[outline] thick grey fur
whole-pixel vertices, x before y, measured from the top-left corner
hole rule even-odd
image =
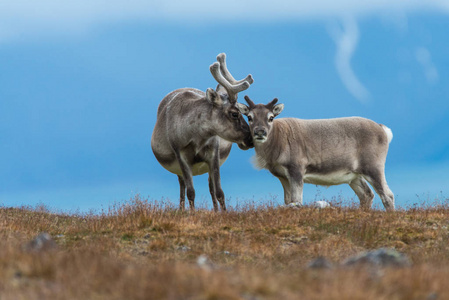
[[[250,74],[244,80],[231,82],[226,78],[233,79],[226,67],[225,62],[226,55],[222,53],[216,59],[220,61],[210,65],[210,71],[218,83],[216,91],[210,88],[205,92],[192,88],[181,88],[170,93],[163,98],[158,108],[156,124],[152,135],[151,144],[153,152],[160,164],[169,171],[177,175],[180,187],[180,208],[185,209],[185,198],[186,190],[191,210],[194,209],[195,192],[192,177],[209,172],[209,187],[215,211],[218,210],[217,200],[219,202],[222,210],[226,210],[225,197],[221,187],[220,168],[229,155],[233,142],[237,143],[241,149],[245,150],[253,146],[249,127],[236,106],[238,92],[247,89],[253,81]]]
[[[276,104],[277,98],[266,105],[261,104],[255,105],[248,96],[244,96],[249,105],[239,104],[239,108],[243,114],[247,115],[254,143],[256,154],[256,166],[267,169],[280,180],[283,186],[285,204],[294,203],[302,204],[303,190],[303,183],[309,183],[326,186],[345,183],[349,184],[359,198],[361,207],[365,209],[371,208],[373,202],[374,194],[367,183],[368,181],[380,197],[386,210],[390,211],[394,210],[394,196],[387,184],[384,171],[386,158],[392,135],[391,129],[366,118],[356,117],[329,119],[307,120],[292,118],[273,119],[283,110],[283,104]]]

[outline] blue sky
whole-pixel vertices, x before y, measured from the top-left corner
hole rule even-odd
[[[178,203],[178,179],[159,165],[151,152],[150,141],[159,102],[168,93],[176,88],[193,87],[204,90],[217,86],[209,72],[209,66],[220,52],[227,52],[229,69],[237,79],[251,72],[256,82],[239,97],[247,94],[257,102],[266,102],[276,97],[286,105],[281,117],[326,118],[349,116],[363,116],[385,124],[393,130],[394,136],[387,159],[387,179],[399,205],[407,206],[429,199],[449,197],[449,43],[447,36],[449,25],[449,4],[445,1],[313,1],[276,1],[276,5],[262,1],[229,1],[226,6],[213,1],[90,1],[85,3],[46,0],[32,5],[26,1],[0,2],[0,203],[6,206],[34,205],[42,203],[59,210],[97,210],[139,194],[152,200],[168,199]],[[222,185],[231,207],[246,200],[283,202],[283,190],[278,180],[265,171],[257,171],[250,165],[254,150],[243,151],[234,146],[228,161],[222,167]],[[321,197],[355,197],[347,185],[325,188],[308,185],[304,192],[304,203],[309,203]],[[206,175],[194,177],[198,202],[211,206]],[[381,205],[376,195],[375,205]]]

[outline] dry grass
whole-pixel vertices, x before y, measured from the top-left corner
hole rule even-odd
[[[167,205],[151,203],[136,197],[127,204],[119,205],[97,215],[67,215],[51,213],[44,208],[35,209],[0,208],[0,299],[365,299],[449,299],[449,217],[449,206],[417,207],[392,213],[377,211],[366,212],[353,208],[316,209],[309,207],[298,209],[250,205],[225,213],[216,213],[206,210],[181,212]],[[312,270],[306,268],[307,262],[319,256],[324,256],[337,265],[346,258],[361,251],[390,246],[408,255],[413,263],[411,268],[374,270],[337,267],[330,270]],[[48,232],[58,244],[56,249],[38,252],[25,250],[24,245],[40,232]],[[204,253],[213,264],[211,268],[200,268],[195,261]]]

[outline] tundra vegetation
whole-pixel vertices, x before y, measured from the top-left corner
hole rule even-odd
[[[115,205],[100,213],[78,214],[55,213],[44,207],[0,208],[0,299],[9,299],[365,299],[449,299],[449,199],[430,205],[425,204],[389,212],[377,209],[367,211],[331,200],[332,208],[318,209],[307,205],[298,209],[282,207],[270,202],[260,203],[249,202],[222,213],[200,208],[195,211],[182,211],[170,203],[150,201],[137,196],[128,202]],[[407,256],[412,266],[400,268],[343,267],[340,262],[363,251],[379,248],[393,248]],[[334,265],[329,269],[311,269],[306,266],[316,257],[324,257]],[[40,247],[38,242],[30,243],[38,234],[46,231],[54,241],[47,247]]]

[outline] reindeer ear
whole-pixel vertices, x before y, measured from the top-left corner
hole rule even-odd
[[[215,90],[218,94],[227,94],[227,90],[220,84],[218,84]]]
[[[239,104],[237,101],[236,106],[240,112],[240,113],[244,115],[248,115],[248,114],[250,110],[248,106],[244,104],[240,103]]]
[[[284,108],[284,104],[278,104],[274,106],[272,112],[273,110],[273,114],[276,116],[280,114]]]
[[[206,98],[209,102],[215,106],[219,106],[220,108],[223,104],[223,101],[218,93],[214,90],[210,88],[209,87],[206,91]]]

